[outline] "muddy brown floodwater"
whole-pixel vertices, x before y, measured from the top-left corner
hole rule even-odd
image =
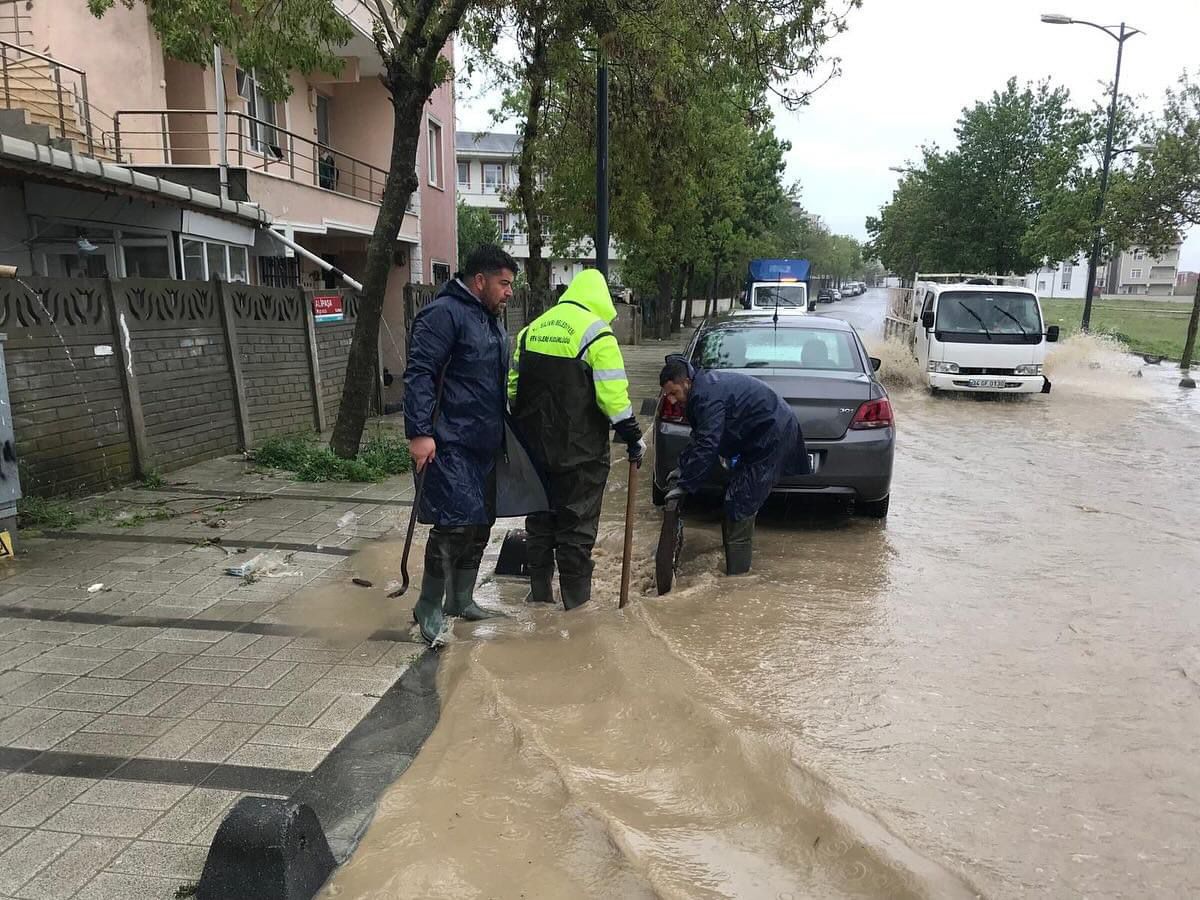
[[[1200,895],[1200,557],[1199,404],[1175,389],[1173,376],[1085,339],[1062,346],[1052,364],[1055,393],[1018,402],[934,399],[913,388],[893,386],[899,437],[891,514],[885,526],[823,510],[773,504],[760,520],[753,575],[737,580],[722,577],[718,518],[706,513],[688,525],[682,574],[669,597],[651,597],[651,554],[659,521],[646,496],[639,507],[636,602],[617,612],[623,484],[615,465],[599,547],[595,602],[575,614],[524,608],[522,585],[496,581],[481,590],[512,619],[459,627],[441,669],[442,720],[412,765],[386,795],[357,853],[323,895],[344,898],[736,898],[1045,896],[1176,897]],[[868,341],[883,298],[870,294],[849,308]],[[885,352],[895,386],[904,384],[903,355]]]

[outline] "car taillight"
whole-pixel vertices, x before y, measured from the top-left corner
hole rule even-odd
[[[686,418],[684,407],[676,403],[668,396],[664,394],[661,399],[660,408],[660,419],[665,422],[680,423],[684,423]]]
[[[868,429],[888,427],[894,426],[894,417],[890,402],[886,397],[863,403],[858,409],[850,426],[851,429]]]

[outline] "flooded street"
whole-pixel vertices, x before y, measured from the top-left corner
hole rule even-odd
[[[798,503],[771,505],[759,519],[753,575],[723,577],[718,515],[704,512],[688,520],[681,572],[671,595],[653,597],[652,556],[660,520],[641,472],[634,602],[617,612],[625,464],[615,463],[599,542],[595,601],[576,614],[525,608],[523,583],[497,579],[477,593],[512,618],[458,627],[439,674],[443,718],[410,768],[387,793],[359,849],[322,896],[348,898],[683,898],[1185,896],[1200,894],[1200,535],[1200,399],[1177,390],[1178,374],[1083,340],[1062,344],[1048,364],[1055,391],[1012,403],[934,398],[904,383],[904,354],[883,353],[899,429],[891,514],[884,524]],[[869,346],[877,346],[883,291],[822,310],[852,320]],[[664,344],[627,352],[638,399],[654,395]]]

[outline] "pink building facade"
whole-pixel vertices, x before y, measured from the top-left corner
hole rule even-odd
[[[222,191],[222,163],[227,164],[227,196],[260,205],[271,217],[273,228],[360,279],[390,157],[393,116],[389,98],[378,78],[382,68],[361,3],[336,0],[356,33],[340,51],[344,64],[340,73],[293,73],[291,96],[277,103],[262,95],[253,73],[222,53],[219,80],[214,65],[203,67],[166,58],[140,3],[131,9],[118,2],[100,21],[88,18],[82,5],[2,0],[17,24],[1,35],[13,77],[1,108],[23,107],[31,124],[49,124],[52,137],[72,144],[70,150],[213,193]],[[163,230],[160,222],[150,221],[140,230],[121,223],[90,219],[64,196],[44,206],[23,197],[31,220],[30,256],[21,261],[37,274],[64,275],[54,252],[38,252],[39,236],[85,231],[104,261],[91,260],[93,274],[229,279],[281,285],[320,286],[325,280],[318,268],[264,235],[225,228],[192,215],[197,232]],[[434,91],[421,126],[418,171],[421,189],[413,198],[397,238],[389,299],[399,295],[405,282],[431,282],[455,269],[457,240],[454,185],[452,174],[455,111],[452,82]],[[137,237],[123,241],[116,231],[135,233]]]
[[[343,63],[338,73],[292,73],[290,96],[279,102],[264,96],[254,72],[223,51],[207,67],[167,58],[142,6],[118,3],[100,20],[90,18],[83,3],[0,0],[0,45],[6,76],[0,87],[0,133],[151,175],[160,188],[148,198],[89,193],[49,180],[1,178],[0,263],[16,264],[20,271],[45,276],[146,277],[243,282],[281,287],[334,288],[338,281],[267,233],[277,231],[361,282],[390,159],[394,117],[365,5],[355,0],[333,0],[351,25],[354,36],[338,50]],[[404,284],[441,282],[457,269],[457,225],[454,168],[455,99],[452,78],[432,94],[419,128],[418,184],[395,241],[381,332],[383,366],[397,376],[404,366]],[[188,189],[258,206],[269,228],[254,219],[208,214],[187,201]],[[385,407],[394,407],[401,397],[400,378],[381,388]],[[443,52],[453,64],[453,45]]]

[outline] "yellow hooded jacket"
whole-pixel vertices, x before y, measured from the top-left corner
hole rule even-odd
[[[602,273],[590,268],[577,276],[556,304],[519,332],[508,377],[508,395],[513,415],[537,462],[550,470],[567,469],[587,460],[609,459],[609,427],[634,418],[622,354],[610,324],[618,315]]]

